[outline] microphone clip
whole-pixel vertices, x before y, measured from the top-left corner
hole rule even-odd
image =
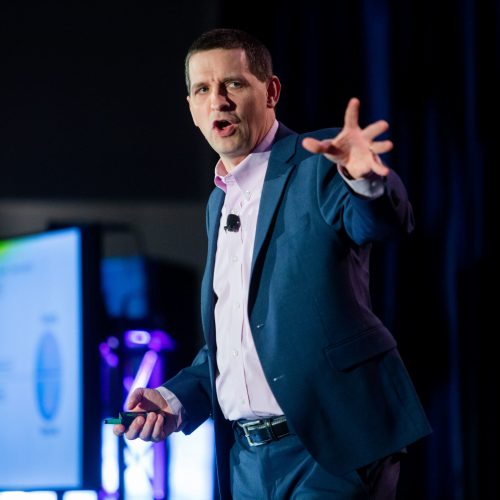
[[[241,224],[240,218],[238,215],[230,213],[227,217],[226,224],[223,229],[226,231],[234,232],[238,232],[239,229]]]

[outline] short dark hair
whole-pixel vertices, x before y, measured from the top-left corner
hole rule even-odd
[[[216,49],[236,49],[240,48],[244,50],[247,58],[250,72],[261,81],[267,81],[273,74],[273,67],[271,54],[265,44],[252,35],[244,31],[238,29],[224,28],[217,28],[208,31],[199,36],[190,46],[185,59],[185,78],[187,89],[189,95],[190,90],[189,63],[191,56],[196,53]]]

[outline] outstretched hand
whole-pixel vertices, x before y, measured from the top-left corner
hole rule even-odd
[[[125,435],[126,438],[131,440],[139,438],[145,441],[150,441],[157,442],[163,440],[169,435],[176,430],[176,416],[172,414],[167,402],[157,390],[148,388],[136,388],[129,396],[127,403],[128,410],[133,411],[144,411],[148,412],[147,418],[140,416],[136,417],[127,430],[123,424],[114,425],[113,430],[114,434],[118,436]]]
[[[345,112],[344,125],[340,133],[332,139],[320,140],[308,137],[303,140],[302,144],[305,149],[316,154],[322,154],[331,161],[336,163],[342,167],[344,173],[354,179],[362,178],[371,172],[384,176],[388,175],[389,169],[382,164],[379,155],[389,151],[394,147],[391,140],[374,140],[381,134],[388,130],[389,126],[385,120],[379,120],[362,129],[359,125],[359,111],[360,101],[356,98],[351,98]]]

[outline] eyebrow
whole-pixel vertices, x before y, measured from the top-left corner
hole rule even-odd
[[[249,80],[240,73],[237,74],[225,76],[220,83],[226,83],[232,81],[241,81],[246,82]],[[191,85],[191,90],[197,88],[204,86],[208,86],[209,84],[204,80],[202,80],[198,82],[193,82]]]

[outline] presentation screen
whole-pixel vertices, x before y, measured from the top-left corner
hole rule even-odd
[[[90,295],[85,274],[88,265],[85,233],[78,227],[69,227],[0,240],[0,451],[0,490],[75,489],[91,486],[97,479],[92,461],[98,464],[99,456],[90,457],[88,453],[99,449],[99,436],[85,424],[91,413],[86,407],[85,397],[89,390],[84,367],[88,346],[93,344],[88,334],[86,297]],[[96,440],[91,450],[84,442],[88,438]],[[97,392],[92,404],[99,400]]]

